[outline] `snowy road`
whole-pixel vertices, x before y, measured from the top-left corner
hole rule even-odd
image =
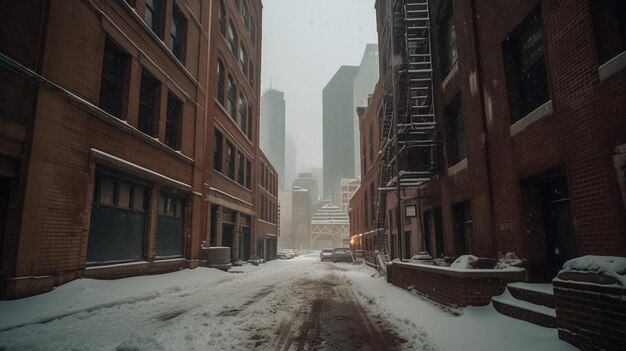
[[[557,339],[555,330],[538,327],[493,313],[493,307],[470,308],[461,316],[456,316],[374,276],[372,269],[364,265],[338,264],[320,262],[316,254],[285,261],[275,261],[259,266],[234,267],[232,273],[202,268],[161,275],[106,281],[83,279],[66,284],[49,293],[16,301],[0,301],[0,350],[307,350],[528,350],[574,350],[567,344]]]

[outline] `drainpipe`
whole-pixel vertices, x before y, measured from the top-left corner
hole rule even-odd
[[[495,235],[495,214],[493,196],[493,177],[491,171],[491,162],[489,150],[488,133],[489,132],[488,123],[486,116],[486,110],[483,86],[482,81],[482,71],[479,34],[477,21],[476,0],[470,0],[472,20],[472,27],[474,38],[476,69],[476,82],[481,105],[481,113],[483,125],[484,140],[485,160],[487,172],[489,203],[490,201],[489,211],[491,218],[491,230]],[[492,254],[494,258],[497,258],[497,241],[494,236],[494,245]]]

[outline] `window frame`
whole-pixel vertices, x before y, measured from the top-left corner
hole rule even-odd
[[[105,40],[101,70],[101,80],[100,85],[99,100],[98,107],[118,119],[124,119],[124,111],[127,100],[127,96],[130,56],[111,40],[108,36]],[[102,96],[106,92],[112,93],[109,96]],[[107,62],[111,65],[107,68]],[[111,55],[109,60],[107,55]],[[111,104],[115,106],[107,106]]]
[[[164,4],[163,0],[145,0],[144,21],[155,35],[161,39],[163,39],[163,16]],[[152,16],[149,24],[147,18],[148,13]],[[156,6],[154,5],[156,2]]]
[[[442,77],[446,77],[452,70],[454,66],[458,61],[458,55],[456,27],[454,21],[454,16],[453,1],[450,0],[443,2],[437,22],[438,30],[440,65],[441,65]]]
[[[467,139],[465,131],[465,125],[462,112],[462,101],[460,96],[458,96],[452,100],[445,109],[446,135],[446,145],[448,161],[448,168],[468,158],[468,148]]]
[[[171,148],[175,150],[180,150],[182,142],[182,126],[184,103],[176,95],[171,92],[168,92],[167,108],[164,143]]]
[[[146,134],[153,137],[157,131],[159,111],[160,102],[161,82],[145,68],[142,68],[140,86],[139,107],[137,125],[137,129]],[[147,94],[151,94],[151,96],[146,96]],[[150,101],[151,97],[153,101]],[[149,113],[152,116],[148,116]]]
[[[181,63],[185,64],[186,55],[187,33],[187,28],[188,22],[187,18],[178,6],[173,1],[170,31],[170,44],[169,46],[170,50]]]

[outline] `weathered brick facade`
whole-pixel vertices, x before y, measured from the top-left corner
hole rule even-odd
[[[247,216],[235,216],[235,225],[248,228],[251,239],[247,255],[253,252],[256,211],[255,188],[213,172],[214,126],[218,125],[251,163],[242,183],[256,184],[257,170],[261,9],[261,1],[250,1],[247,12],[227,1],[227,18],[239,27],[241,43],[245,42],[255,72],[246,77],[237,65],[238,57],[226,50],[226,39],[219,33],[218,10],[221,1],[161,0],[158,8],[150,9],[144,1],[30,1],[3,2],[0,8],[0,56],[1,101],[0,118],[1,244],[0,284],[3,296],[13,298],[35,294],[81,276],[107,278],[175,270],[199,265],[202,241],[210,241],[211,196],[222,199],[221,206],[242,208]],[[245,91],[252,128],[247,139],[215,100],[216,60],[220,54]],[[115,249],[94,246],[94,225],[122,234],[126,231],[139,234],[137,246],[126,258],[118,254],[129,246],[123,242],[114,244]],[[104,111],[103,101],[108,102],[104,83],[115,86],[117,115]],[[133,228],[119,216],[112,218],[120,223],[107,223],[107,210],[138,218]],[[147,73],[158,86],[152,99],[146,99],[144,80]],[[146,108],[154,113],[149,129],[145,126]],[[247,15],[253,18],[252,24],[242,21]],[[154,11],[153,17],[146,16],[146,11]]]
[[[599,50],[615,44],[604,42],[616,35],[593,21],[594,6],[607,6],[584,0],[562,3],[554,1],[435,1],[430,2],[437,124],[442,144],[441,172],[416,189],[406,189],[402,206],[418,204],[424,224],[425,239],[417,229],[410,243],[412,251],[425,249],[432,254],[455,257],[465,252],[492,259],[511,251],[527,261],[531,280],[550,280],[566,259],[587,254],[610,255],[626,255],[626,212],[622,195],[624,172],[623,146],[626,141],[626,125],[624,49],[611,60],[601,60]],[[537,84],[546,84],[548,97],[537,108],[526,114],[519,113],[521,79],[518,58],[521,49],[516,42],[524,30],[536,30],[531,23],[540,23],[542,43],[540,54],[545,65],[545,73]],[[450,70],[444,70],[445,49],[442,42],[448,27],[442,23],[446,10],[451,12],[457,56]],[[463,159],[457,162],[452,146],[459,142],[453,129],[459,130],[459,123],[466,150]],[[386,223],[395,222],[395,209],[395,192],[390,192]],[[451,122],[451,108],[458,105],[459,121]],[[407,240],[401,239],[401,252],[406,252]],[[377,7],[380,12],[384,2],[378,0]],[[379,12],[379,34],[383,17]],[[381,81],[388,79],[381,72]],[[364,202],[356,198],[352,202]],[[401,254],[395,250],[393,256]]]

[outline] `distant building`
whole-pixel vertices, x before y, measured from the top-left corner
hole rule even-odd
[[[318,199],[322,199],[324,198],[323,189],[323,168],[321,167],[315,167],[310,170],[317,182],[318,188]]]
[[[282,190],[287,191],[291,191],[291,186],[297,175],[297,148],[296,143],[292,135],[286,135],[285,150],[285,159],[284,182]]]
[[[309,191],[306,189],[295,187],[292,191],[292,213],[293,219],[292,223],[293,227],[291,236],[289,241],[285,242],[280,246],[297,249],[308,249],[310,245],[311,215],[311,203]]]
[[[354,162],[355,178],[360,174],[360,160],[359,121],[356,111],[358,106],[367,106],[368,97],[372,94],[379,77],[379,69],[378,44],[367,44],[362,57],[358,72],[354,78],[353,87],[353,119],[354,147],[355,153]]]
[[[341,210],[347,213],[348,211],[350,199],[360,186],[360,179],[353,179],[345,178],[341,180]]]
[[[323,90],[323,149],[324,197],[332,199],[333,203],[340,204],[341,200],[340,183],[342,178],[355,178],[354,123],[354,99],[353,88],[354,80],[359,71],[359,67],[353,66],[341,66]]]
[[[318,197],[318,186],[317,181],[314,176],[312,172],[302,172],[298,173],[298,177],[293,181],[293,187],[298,187],[302,189],[307,189],[309,192],[309,197],[311,201],[312,209],[310,210],[315,211],[317,208],[319,200]]]
[[[280,190],[284,190],[285,164],[285,101],[283,92],[273,89],[268,89],[263,93],[261,98],[260,131],[260,146],[278,173],[278,185]]]
[[[349,223],[348,214],[343,211],[338,206],[330,205],[325,205],[317,210],[313,216],[311,222],[311,233],[310,248],[315,249],[344,247],[349,247]]]

